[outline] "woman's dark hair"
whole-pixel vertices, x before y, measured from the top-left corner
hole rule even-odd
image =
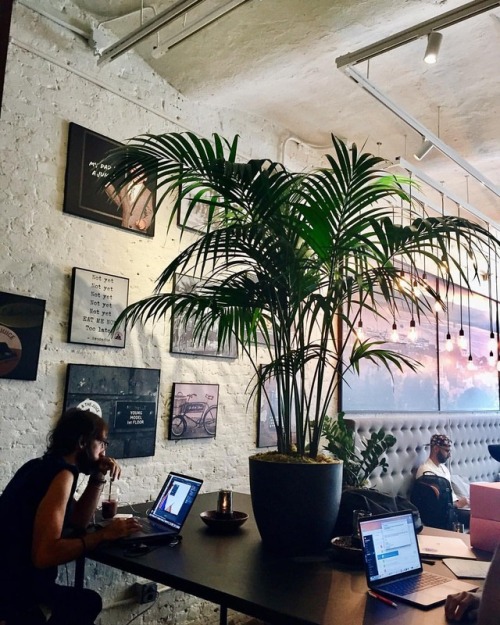
[[[102,438],[107,430],[106,422],[99,416],[89,410],[83,410],[76,408],[72,408],[63,414],[48,436],[47,454],[64,455],[71,453],[77,448],[80,443],[88,444],[92,439]]]

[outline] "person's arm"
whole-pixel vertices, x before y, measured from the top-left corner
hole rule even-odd
[[[67,470],[61,470],[55,477],[40,504],[35,517],[32,547],[32,558],[34,565],[38,568],[44,568],[65,563],[78,558],[104,541],[117,539],[129,535],[138,530],[140,526],[135,519],[114,519],[108,526],[97,532],[77,538],[62,538],[63,525],[66,508],[71,492],[74,478],[71,472]]]
[[[500,581],[500,548],[497,547],[487,575],[482,595],[478,618],[477,625],[498,625],[500,618],[500,595],[498,590]]]
[[[119,479],[121,473],[121,469],[117,462],[112,458],[106,456],[102,456],[99,462],[98,471],[90,476],[85,489],[81,496],[74,504],[71,521],[73,527],[83,530],[88,527],[99,503],[99,499],[106,483],[106,475],[109,474],[109,480]]]

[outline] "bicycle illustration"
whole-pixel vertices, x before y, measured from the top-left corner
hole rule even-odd
[[[191,429],[203,428],[207,435],[211,437],[215,436],[217,416],[217,405],[213,404],[214,396],[209,394],[205,394],[205,401],[191,401],[197,394],[193,393],[188,395],[178,394],[174,395],[174,409],[171,424],[171,433],[173,437],[178,438],[183,436],[188,428]]]

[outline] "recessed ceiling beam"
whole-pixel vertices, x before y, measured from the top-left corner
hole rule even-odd
[[[160,13],[154,18],[150,20],[104,50],[103,51],[98,61],[98,65],[113,60],[165,26],[184,14],[184,13],[205,1],[206,0],[181,0]]]
[[[469,3],[431,19],[416,25],[401,32],[358,50],[358,51],[341,56],[336,59],[336,64],[339,69],[366,61],[379,55],[406,44],[412,41],[428,35],[432,30],[440,30],[486,12],[500,5],[500,0],[475,0]]]
[[[500,188],[487,178],[467,161],[461,157],[458,153],[445,143],[436,135],[394,102],[383,93],[371,82],[361,74],[358,70],[353,67],[346,67],[343,71],[382,104],[413,129],[428,140],[447,157],[452,160],[464,170],[486,187],[498,197],[500,197]]]

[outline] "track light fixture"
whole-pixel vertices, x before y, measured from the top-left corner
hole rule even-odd
[[[436,64],[443,36],[442,33],[435,31],[431,31],[428,35],[427,45],[426,50],[424,56],[424,62],[428,64]]]
[[[434,146],[432,142],[428,140],[424,140],[420,147],[415,153],[414,155],[415,159],[419,161],[423,159],[431,150]]]

